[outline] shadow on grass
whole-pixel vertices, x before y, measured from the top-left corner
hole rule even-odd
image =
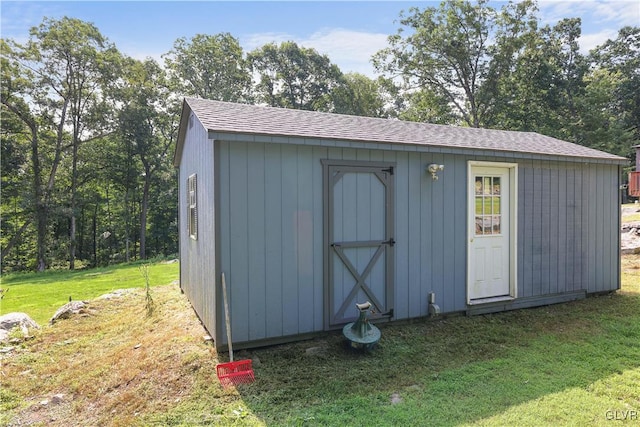
[[[250,411],[269,425],[427,425],[450,426],[476,422],[503,414],[513,408],[553,396],[551,400],[523,411],[525,418],[505,419],[505,423],[525,425],[552,423],[593,423],[595,418],[605,422],[605,411],[613,405],[636,410],[640,409],[640,392],[632,386],[610,379],[630,371],[639,376],[640,358],[640,296],[636,294],[616,294],[567,304],[475,317],[456,317],[434,321],[382,326],[382,340],[371,354],[361,354],[346,347],[340,334],[331,334],[316,340],[240,353],[237,358],[252,357],[255,361],[256,383],[241,388],[239,392]],[[611,386],[597,386],[604,381],[612,382]]]

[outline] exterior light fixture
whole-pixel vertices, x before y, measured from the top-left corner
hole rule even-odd
[[[431,174],[432,178],[435,181],[439,179],[438,174],[437,176],[438,171],[443,171],[444,169],[444,165],[433,164],[429,164],[427,167],[427,171]]]

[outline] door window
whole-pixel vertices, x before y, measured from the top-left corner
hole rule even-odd
[[[497,235],[501,234],[501,228],[502,210],[501,205],[502,201],[501,194],[501,176],[475,176],[475,236],[490,235]]]

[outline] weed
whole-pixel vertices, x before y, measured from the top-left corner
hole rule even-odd
[[[152,298],[150,282],[149,277],[149,264],[144,264],[139,267],[140,271],[145,280],[145,308],[147,317],[151,317],[153,314],[155,308],[153,298]]]

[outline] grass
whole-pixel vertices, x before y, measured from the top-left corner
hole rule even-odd
[[[26,313],[39,324],[45,323],[51,318],[55,311],[71,299],[76,300],[89,300],[118,289],[127,288],[141,288],[147,284],[142,269],[147,263],[137,262],[88,270],[71,271],[67,270],[55,270],[42,273],[21,273],[2,275],[2,287],[5,291],[4,295],[0,302],[0,314],[18,311]],[[155,262],[148,268],[149,280],[153,285],[164,285],[177,280],[179,266],[178,262]]]
[[[147,425],[178,426],[207,425],[284,425],[289,426],[360,425],[507,426],[610,425],[613,417],[619,425],[638,425],[640,413],[640,255],[623,256],[623,289],[617,293],[565,304],[473,317],[454,317],[383,326],[381,344],[370,354],[361,354],[348,349],[339,333],[330,333],[309,341],[237,353],[236,359],[253,358],[256,383],[236,389],[222,390],[214,371],[219,359],[213,347],[203,339],[204,331],[177,286],[153,287],[155,310],[151,316],[146,316],[144,288],[112,301],[91,301],[89,314],[47,326],[3,357],[0,378],[0,424],[62,425]],[[62,394],[60,403],[51,403],[54,395]]]

